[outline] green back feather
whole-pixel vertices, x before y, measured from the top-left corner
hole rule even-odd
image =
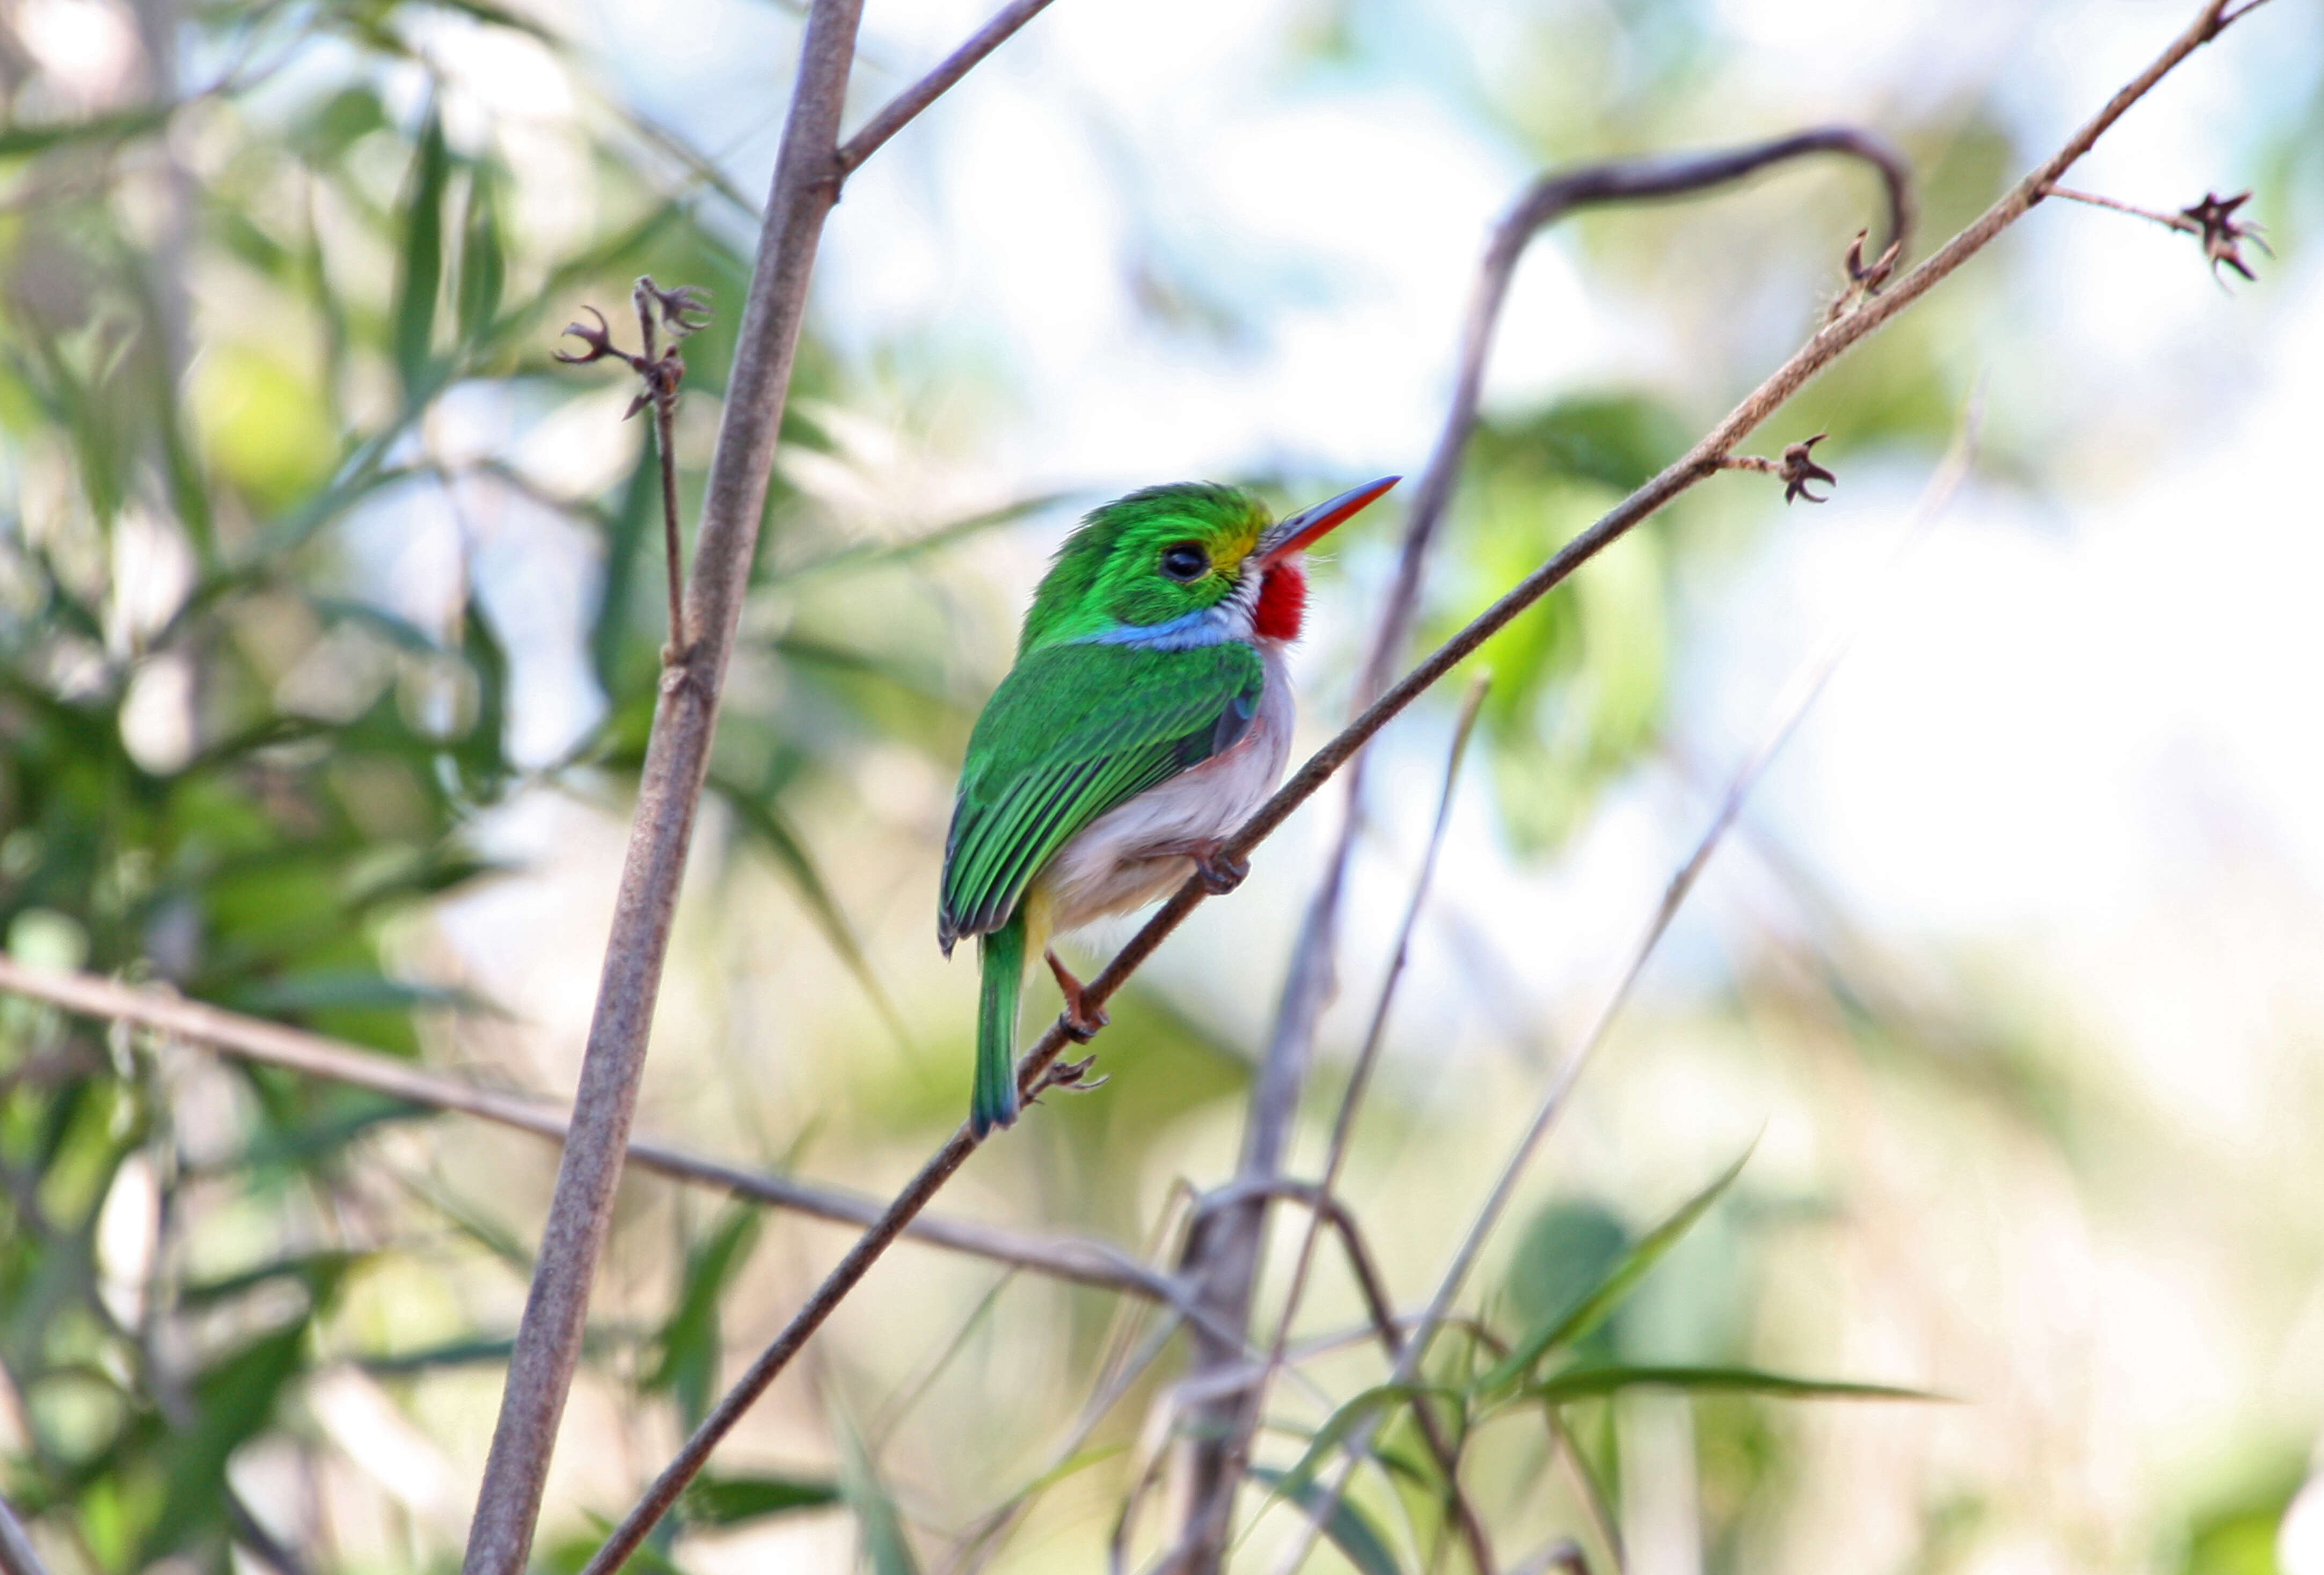
[[[1265,679],[1261,658],[1250,645],[1231,641],[1174,651],[1098,644],[1050,645],[1022,658],[993,695],[973,732],[947,845],[939,922],[943,939],[991,932],[1007,920],[1040,867],[1074,835],[1105,812],[1231,745],[1255,714]]]

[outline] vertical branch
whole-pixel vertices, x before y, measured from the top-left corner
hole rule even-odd
[[[689,595],[696,619],[692,644],[678,651],[661,686],[568,1137],[509,1373],[464,1563],[465,1575],[518,1575],[526,1566],[556,1434],[578,1359],[592,1279],[607,1235],[678,890],[708,760],[717,695],[739,619],[820,233],[838,190],[837,134],[862,0],[813,0],[711,470]]]
[[[1866,161],[1881,175],[1887,199],[1886,253],[1861,282],[1868,290],[1880,283],[1908,240],[1912,219],[1907,165],[1883,139],[1854,128],[1834,125],[1728,152],[1612,162],[1550,174],[1536,181],[1496,226],[1480,265],[1463,332],[1459,368],[1447,417],[1415,493],[1395,577],[1381,612],[1351,702],[1359,713],[1380,696],[1399,663],[1417,613],[1426,560],[1452,500],[1474,421],[1492,340],[1517,262],[1536,235],[1577,208],[1679,197],[1733,182],[1774,164],[1815,152],[1838,152]],[[1337,840],[1303,920],[1252,1096],[1238,1174],[1245,1182],[1278,1176],[1309,1064],[1316,1026],[1334,990],[1333,962],[1351,851],[1360,823],[1363,756],[1351,762]],[[1212,1323],[1240,1331],[1249,1324],[1268,1203],[1262,1192],[1237,1209],[1214,1211],[1190,1239],[1181,1271],[1198,1279],[1197,1295]],[[1228,1467],[1239,1398],[1230,1395],[1197,1422],[1189,1479],[1189,1524],[1207,1526],[1210,1535],[1191,1541],[1188,1570],[1215,1569],[1231,1518],[1215,1501],[1231,1497],[1238,1485]],[[1199,1324],[1194,1333],[1196,1367],[1223,1371],[1239,1356]]]

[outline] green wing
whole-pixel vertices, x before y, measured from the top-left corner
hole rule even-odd
[[[1059,644],[1020,659],[989,702],[972,734],[947,843],[938,929],[946,949],[960,935],[988,933],[1007,922],[1033,876],[1065,843],[1105,812],[1232,745],[1255,715],[1264,682],[1262,660],[1250,644],[1231,641],[1174,651],[1095,643]]]

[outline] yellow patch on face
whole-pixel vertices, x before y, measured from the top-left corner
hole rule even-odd
[[[1255,516],[1231,532],[1206,543],[1214,571],[1231,578],[1236,576],[1244,559],[1250,556],[1260,540],[1267,524],[1263,517]]]

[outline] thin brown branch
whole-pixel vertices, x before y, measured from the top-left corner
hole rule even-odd
[[[2221,267],[2229,268],[2249,282],[2256,277],[2242,253],[2242,243],[2247,240],[2272,258],[2264,226],[2235,216],[2253,195],[2249,189],[2226,198],[2213,191],[2174,214],[2150,209],[2105,196],[2072,189],[2052,184],[2045,193],[2126,214],[2161,225],[2174,231],[2196,235],[2216,278]]]
[[[1389,594],[1381,610],[1353,696],[1359,707],[1377,700],[1408,645],[1428,556],[1452,503],[1476,414],[1490,351],[1516,268],[1532,241],[1560,219],[1585,207],[1669,199],[1726,185],[1788,160],[1835,152],[1866,161],[1880,174],[1887,199],[1886,245],[1892,257],[1908,244],[1913,219],[1908,167],[1886,140],[1855,127],[1818,128],[1740,149],[1611,162],[1551,173],[1534,182],[1496,226],[1481,260],[1464,329],[1452,398],[1432,454],[1416,485]],[[1337,834],[1301,926],[1250,1101],[1238,1174],[1249,1177],[1279,1174],[1310,1064],[1315,1028],[1334,990],[1334,958],[1348,865],[1360,819],[1364,769],[1360,760],[1349,773]],[[1264,1228],[1264,1204],[1256,1202],[1236,1214],[1216,1217],[1212,1230],[1191,1243],[1180,1272],[1195,1281],[1214,1322],[1240,1330],[1249,1323]],[[1197,1428],[1189,1513],[1212,1529],[1185,1567],[1197,1571],[1216,1567],[1226,1529],[1219,1501],[1236,1493],[1240,1480],[1227,1467],[1222,1441],[1233,1436],[1233,1416],[1222,1411]],[[1195,1361],[1221,1365],[1231,1359],[1228,1347],[1210,1348],[1197,1336]]]
[[[5,1499],[0,1499],[0,1575],[49,1575],[24,1528]]]
[[[463,1559],[464,1575],[518,1575],[526,1568],[555,1439],[580,1353],[592,1281],[608,1232],[678,896],[707,766],[718,695],[746,590],[817,244],[840,185],[835,149],[862,0],[813,0],[712,461],[687,602],[696,612],[691,640],[663,676],[571,1122]]]
[[[1402,1352],[1389,1383],[1416,1382],[1437,1320],[1444,1317],[1582,1075],[1608,1036],[1658,944],[1754,789],[1821,694],[1857,638],[1886,585],[1950,504],[1974,464],[1982,395],[1973,397],[1952,449],[1925,489],[1911,523],[1871,593],[1810,653],[1777,699],[1757,744],[1730,778],[1710,824],[1672,876],[1613,989],[1573,1050],[1553,1074],[1548,1089],[1443,1276],[1425,1321]],[[1304,1529],[1277,1567],[1277,1575],[1296,1571],[1332,1513],[1378,1426],[1376,1420],[1351,1430],[1342,1461],[1330,1481],[1307,1505]]]
[[[2198,231],[2200,227],[2195,222],[2181,216],[2143,207],[2116,198],[2052,184],[2046,189],[2043,195],[2104,207],[2148,220],[2174,230],[2190,233]]]
[[[866,124],[838,149],[838,164],[842,179],[861,166],[876,150],[962,78],[973,68],[1049,4],[1051,0],[1014,0],[930,72],[877,112]]]
[[[79,1015],[132,1025],[224,1055],[370,1091],[424,1108],[463,1114],[562,1143],[568,1125],[561,1107],[533,1095],[484,1088],[339,1041],[152,990],[135,988],[94,975],[32,970],[0,953],[0,991],[43,1001]],[[906,1234],[921,1242],[1024,1269],[1167,1303],[1183,1297],[1183,1291],[1167,1276],[1102,1240],[1034,1236],[974,1221],[924,1217],[912,1222]],[[867,1226],[881,1217],[883,1201],[867,1194],[734,1165],[649,1137],[631,1136],[629,1163],[675,1180],[714,1187],[743,1199],[839,1223]]]
[[[2139,97],[2220,28],[2223,0],[2213,0],[2194,26],[2116,97],[2057,153],[1903,280],[1821,329],[1687,453],[1586,530],[1409,671],[1307,760],[1225,845],[1224,853],[1246,857],[1388,723],[1484,643],[1616,539],[1720,469],[1720,462],[1803,385],[1962,265],[2038,202],[2040,189],[2071,164]],[[965,1123],[899,1191],[878,1222],[840,1260],[660,1475],[588,1566],[586,1575],[607,1575],[636,1547],[731,1428],[976,1147]],[[1085,1009],[1107,1003],[1206,897],[1204,882],[1194,877],[1170,896],[1083,990]],[[1062,1018],[1045,1031],[1018,1064],[1019,1092],[1030,1090],[1074,1040]],[[2251,0],[2228,20],[2246,15],[2263,0]]]

